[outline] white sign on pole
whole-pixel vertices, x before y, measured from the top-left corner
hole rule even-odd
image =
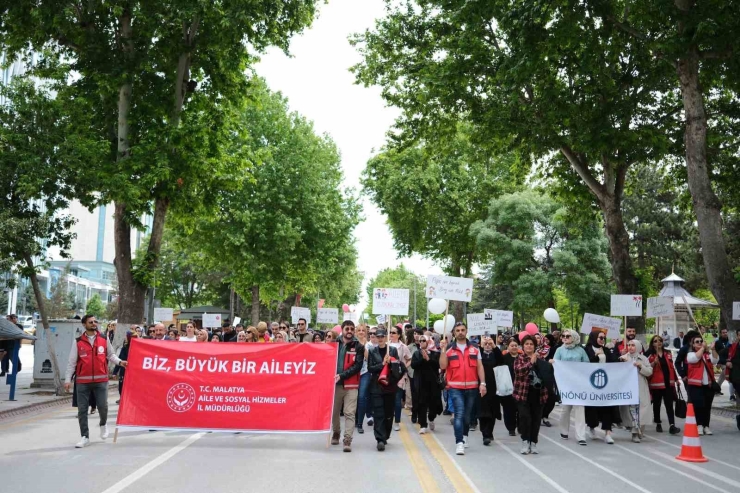
[[[307,325],[311,319],[311,312],[309,308],[292,306],[291,309],[291,316],[292,324],[297,324],[300,318],[306,319]]]
[[[611,295],[611,305],[610,316],[635,316],[639,317],[642,316],[642,295]]]
[[[513,327],[513,311],[500,310],[488,309],[484,309],[484,313],[487,320],[492,320],[496,327],[505,327],[509,328]]]
[[[384,324],[386,321],[386,316],[384,315],[378,315],[376,318],[377,325],[378,324]]]
[[[357,312],[345,312],[344,315],[343,320],[345,321],[350,320],[356,325],[358,325],[360,320],[360,314]]]
[[[622,323],[621,319],[587,313],[584,316],[581,328],[581,333],[588,335],[594,328],[607,329],[607,337],[614,339],[619,339],[620,335],[620,328]]]
[[[241,320],[241,318],[239,317],[234,317],[234,319],[232,325],[235,326],[240,324]]]
[[[159,322],[164,321],[169,321],[173,320],[174,316],[173,312],[174,312],[173,308],[163,308],[154,308],[154,320]]]
[[[647,318],[654,318],[668,316],[674,314],[674,301],[673,297],[649,297],[647,304]]]
[[[338,308],[319,308],[317,312],[317,324],[338,324]]]
[[[630,362],[598,364],[563,361],[556,361],[554,365],[555,376],[560,396],[564,405],[606,406],[621,405],[633,405],[639,403],[639,385],[637,369]]]
[[[740,320],[740,301],[736,302],[733,302],[733,320]]]
[[[398,315],[408,316],[409,311],[409,289],[374,288],[373,293],[373,305],[372,314]]]
[[[203,313],[203,328],[221,328],[222,324],[222,314],[211,314]]]
[[[487,318],[483,312],[479,314],[467,314],[467,322],[468,336],[477,335],[493,334],[497,331],[494,319],[492,318]]]
[[[443,276],[430,275],[427,277],[426,298],[439,298],[447,300],[470,302],[472,299],[473,283],[473,279]]]

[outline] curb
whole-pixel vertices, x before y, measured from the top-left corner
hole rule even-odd
[[[720,416],[733,419],[740,414],[740,406],[736,406],[732,407],[712,407],[711,412],[714,415]]]
[[[14,408],[0,411],[0,421],[14,417],[20,416],[58,407],[67,404],[71,404],[73,395],[70,393],[69,395],[57,397],[43,401]],[[116,382],[114,386],[109,384],[109,394],[112,389],[117,389],[118,385],[117,381],[110,381],[110,383]]]

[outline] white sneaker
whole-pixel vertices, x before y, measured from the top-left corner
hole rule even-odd
[[[393,428],[395,432],[396,431],[400,431],[400,423],[395,423]]]
[[[465,455],[465,446],[463,442],[459,442],[461,443],[457,443],[456,448],[456,455]]]
[[[610,434],[605,436],[605,442],[608,444],[614,444],[614,441],[611,435]]]
[[[428,429],[426,428],[421,428],[419,432],[419,434],[426,434],[428,433]]]
[[[522,446],[520,450],[520,452],[522,455],[526,455],[530,453],[530,443],[526,441],[522,441]]]
[[[435,425],[434,421],[430,421],[429,424],[429,429],[433,431],[435,430]]]
[[[537,444],[533,442],[530,442],[530,453],[533,454],[537,454],[539,453],[537,449]]]
[[[100,433],[101,439],[105,440],[106,439],[110,436],[109,435],[107,424],[105,425],[101,425],[100,428]]]
[[[596,433],[594,429],[592,428],[590,428],[586,433],[587,438],[591,440],[596,440]]]
[[[698,426],[697,428],[699,436],[700,435],[704,435],[705,433],[704,427]]]
[[[707,426],[705,426],[703,430],[705,436],[706,435],[713,435],[713,433],[709,427]]]
[[[468,436],[464,436],[463,439],[464,448],[468,448],[469,446],[468,440]]]
[[[74,446],[77,448],[83,448],[89,445],[90,441],[88,437],[82,437],[80,441]]]

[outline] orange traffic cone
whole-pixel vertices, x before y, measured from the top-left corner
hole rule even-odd
[[[682,446],[680,454],[675,458],[679,460],[691,462],[706,462],[709,460],[703,456],[693,405],[692,403],[688,403],[687,408],[687,414],[684,425],[684,433]]]

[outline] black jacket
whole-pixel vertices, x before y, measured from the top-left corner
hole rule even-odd
[[[383,386],[378,383],[378,379],[383,368],[383,360],[378,347],[371,348],[368,352],[368,370],[371,376],[370,394],[384,394],[395,393],[397,389],[397,383],[406,372],[406,368],[405,364],[400,363],[400,358],[396,349],[388,344],[386,347],[391,357],[395,358],[398,362],[391,364],[391,370],[389,373],[389,385]],[[398,378],[394,378],[394,373]]]
[[[604,346],[602,348],[606,357],[605,363],[618,362],[619,360],[619,356],[617,352],[608,348]],[[595,363],[599,363],[600,361],[598,357],[595,353],[594,347],[588,343],[584,348],[589,358],[590,362]]]
[[[346,345],[347,347],[347,351],[355,350],[356,356],[353,365],[339,373],[340,379],[338,383],[339,384],[343,383],[344,379],[348,378],[359,373],[362,369],[364,358],[364,346],[355,339]],[[338,340],[338,356],[337,367],[343,367],[344,362],[340,360],[342,353],[342,349],[344,345],[343,338],[340,336]]]
[[[719,354],[719,358],[718,365],[725,365],[727,358],[727,353],[723,354],[724,350],[731,345],[729,338],[724,340],[721,338],[717,338],[715,341],[715,349]]]
[[[682,346],[679,350],[675,359],[674,365],[678,374],[681,379],[687,377],[687,367],[686,360],[689,350],[689,344]]]
[[[425,404],[429,408],[429,413],[440,414],[442,413],[441,389],[438,382],[440,371],[439,365],[440,351],[432,351],[428,352],[429,360],[425,360],[422,356],[421,349],[412,354],[411,367],[415,370],[413,384],[414,388],[417,392],[417,400],[419,404]]]
[[[481,362],[485,373],[486,391],[486,395],[481,398],[478,416],[484,418],[501,419],[499,397],[496,393],[496,383],[494,369],[496,367],[505,365],[504,356],[498,348],[496,346],[490,354],[481,349]]]

